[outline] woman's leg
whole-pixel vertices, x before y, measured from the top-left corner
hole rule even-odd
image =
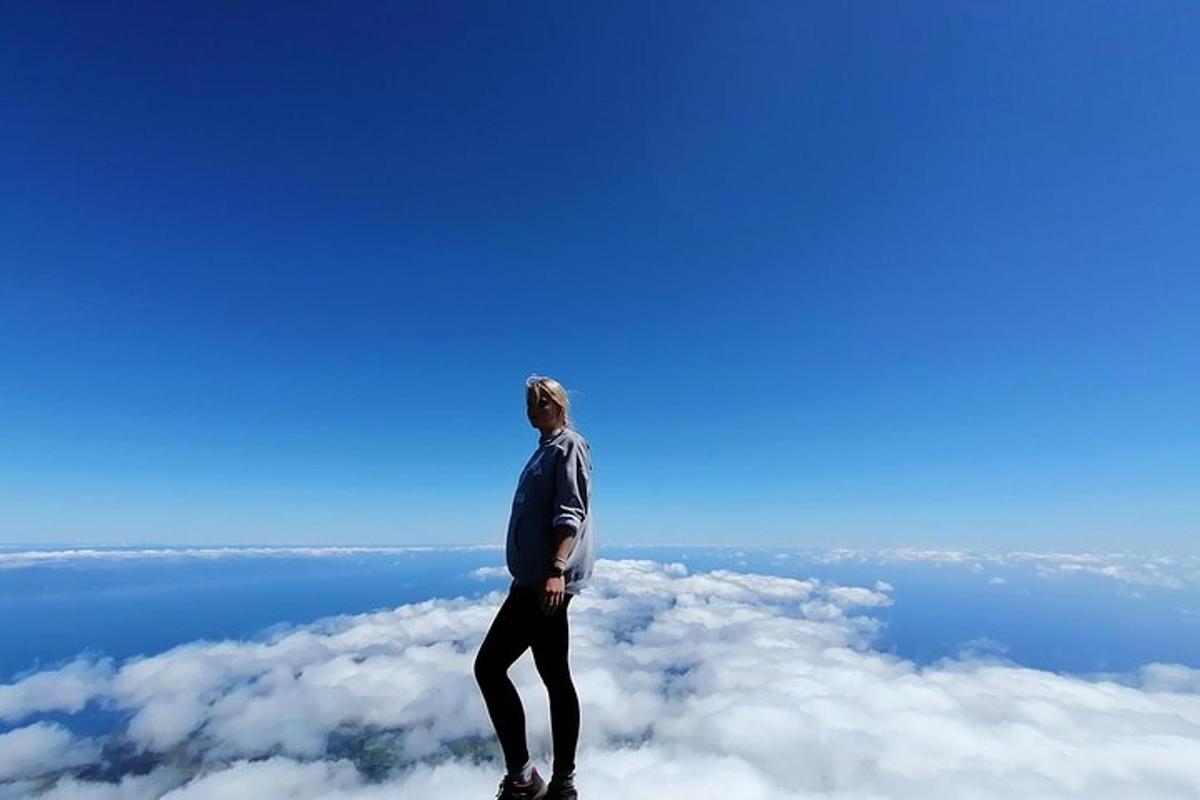
[[[502,749],[509,775],[518,774],[529,759],[526,738],[524,713],[519,695],[507,674],[509,668],[531,644],[534,630],[529,621],[526,605],[511,588],[509,593],[493,621],[477,654],[474,664],[474,672]]]
[[[575,771],[574,761],[580,725],[580,706],[569,668],[568,659],[569,630],[567,612],[572,595],[566,595],[563,605],[550,617],[543,617],[543,625],[539,626],[538,634],[531,643],[536,667],[547,689],[549,697],[554,758],[553,775],[565,779]]]

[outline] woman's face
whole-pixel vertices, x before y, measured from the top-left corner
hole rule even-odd
[[[552,429],[561,425],[561,415],[559,407],[545,395],[539,400],[535,392],[528,392],[527,397],[527,415],[531,425],[540,430]]]

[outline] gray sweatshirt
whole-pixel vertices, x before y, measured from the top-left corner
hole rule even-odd
[[[564,570],[566,592],[575,594],[588,585],[595,559],[596,550],[590,508],[591,459],[589,444],[580,434],[569,428],[539,439],[539,445],[522,471],[515,494],[507,533],[506,554],[507,566],[517,585],[538,590],[543,588],[553,561],[556,547],[555,526],[565,525],[575,530],[575,543]]]

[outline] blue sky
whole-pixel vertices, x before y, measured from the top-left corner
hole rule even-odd
[[[903,4],[683,4],[526,5],[209,3],[183,10],[151,3],[74,7],[14,2],[0,11],[0,176],[0,443],[0,542],[454,543],[499,541],[515,477],[535,441],[522,415],[522,378],[534,371],[558,376],[575,393],[577,425],[594,446],[598,533],[610,542],[1193,548],[1200,505],[1196,398],[1200,396],[1200,199],[1198,7],[1193,4],[927,3]]]

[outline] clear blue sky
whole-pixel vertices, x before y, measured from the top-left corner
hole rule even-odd
[[[6,2],[0,12],[0,541],[39,543],[500,542],[513,484],[537,437],[523,418],[522,379],[532,371],[554,375],[575,391],[577,426],[593,444],[598,529],[606,541],[777,543],[802,545],[1193,549],[1200,516],[1200,47],[1200,6],[1192,2],[947,2],[907,3],[155,3]]]

